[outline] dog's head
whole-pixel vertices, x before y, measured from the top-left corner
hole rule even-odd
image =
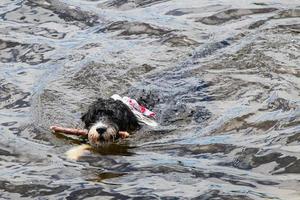
[[[118,132],[119,132],[119,128],[117,124],[113,121],[107,117],[104,117],[104,116],[99,119],[92,125],[91,125],[89,129],[88,136],[89,141],[92,146],[98,146],[104,143],[106,143],[110,141],[114,141],[119,137]]]
[[[91,105],[88,111],[83,115],[81,119],[85,123],[85,127],[89,130],[88,135],[89,142],[91,145],[96,147],[104,143],[110,142],[115,140],[119,138],[119,131],[131,131],[136,130],[139,126],[137,119],[130,109],[120,101],[111,99],[98,99],[95,103]]]

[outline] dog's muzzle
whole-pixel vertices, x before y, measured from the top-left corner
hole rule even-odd
[[[115,125],[111,124],[106,124],[102,122],[99,122],[95,124],[89,129],[88,136],[89,143],[93,146],[98,146],[104,143],[111,142],[111,141],[113,142],[116,138],[117,140],[117,135],[118,131]]]

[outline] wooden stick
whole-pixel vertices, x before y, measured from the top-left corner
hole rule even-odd
[[[67,128],[57,126],[51,126],[50,128],[54,134],[55,133],[58,132],[71,135],[82,136],[87,137],[88,135],[88,130],[84,129]]]
[[[120,138],[124,139],[130,136],[130,134],[128,132],[124,131],[119,131],[118,133],[120,137]]]
[[[88,135],[88,130],[84,129],[67,128],[62,127],[58,126],[51,126],[50,128],[54,134],[55,133],[58,132],[66,134],[78,136],[82,136],[87,137]],[[119,131],[118,133],[120,137],[120,138],[124,139],[130,136],[130,134],[128,132],[124,131]]]

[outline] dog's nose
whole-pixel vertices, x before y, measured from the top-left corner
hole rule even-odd
[[[104,127],[100,127],[102,128],[97,128],[96,130],[101,136],[104,132],[105,134],[105,131],[108,129]]]

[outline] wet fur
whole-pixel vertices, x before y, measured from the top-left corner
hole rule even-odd
[[[133,113],[125,104],[118,100],[108,99],[104,99],[100,98],[90,106],[87,112],[83,115],[81,119],[85,124],[85,128],[91,130],[95,124],[99,123],[103,123],[109,128],[113,129],[115,130],[108,133],[103,134],[103,138],[99,135],[93,135],[94,139],[106,141],[115,139],[119,137],[118,132],[121,131],[125,131],[130,132],[136,130],[140,127],[138,121],[136,117]],[[94,143],[90,138],[89,136],[90,143]]]

